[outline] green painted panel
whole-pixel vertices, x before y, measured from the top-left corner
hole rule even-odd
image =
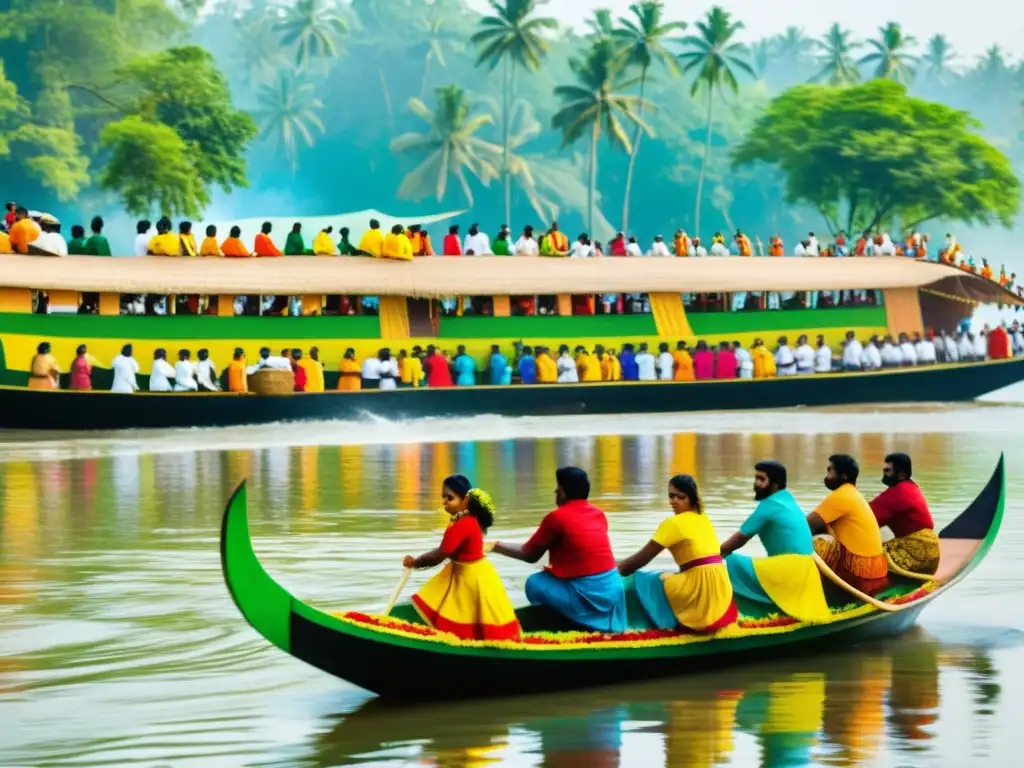
[[[438,337],[467,339],[480,338],[561,338],[565,339],[624,336],[647,336],[656,335],[655,321],[652,314],[630,315],[499,317],[441,317]]]
[[[694,335],[717,335],[735,333],[754,333],[764,331],[839,328],[877,327],[886,325],[886,315],[884,307],[855,307],[849,308],[798,309],[794,310],[736,312],[687,313]]]
[[[379,318],[374,316],[254,317],[182,316],[153,316],[47,315],[0,313],[0,332],[62,338],[113,338],[139,341],[146,339],[174,340],[239,339],[280,339],[297,340],[307,338],[369,339],[380,338]]]

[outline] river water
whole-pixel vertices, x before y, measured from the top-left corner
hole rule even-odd
[[[341,424],[123,434],[104,437],[5,435],[0,446],[0,766],[580,766],[952,766],[1020,764],[1024,672],[1024,488],[1015,454],[1024,431],[1024,406],[986,404],[854,412],[833,410],[588,419],[566,418]],[[988,479],[1002,451],[1007,453],[1009,499],[1000,540],[970,578],[925,610],[919,630],[889,643],[780,663],[571,694],[409,708],[383,707],[369,695],[269,647],[238,615],[220,579],[217,539],[222,505],[237,482],[248,477],[250,518],[256,549],[269,571],[297,596],[326,610],[381,609],[400,572],[401,557],[435,547],[445,520],[437,513],[440,479],[457,470],[491,492],[499,507],[494,536],[522,540],[553,505],[553,469],[572,462],[591,471],[594,501],[608,513],[616,554],[623,557],[646,541],[666,512],[665,480],[677,472],[695,474],[721,539],[733,531],[751,509],[752,462],[769,456],[787,463],[794,495],[809,509],[826,493],[821,482],[828,453],[849,452],[861,460],[863,492],[876,493],[884,454],[907,450],[940,526],[964,509]],[[496,562],[516,603],[531,566],[501,559]],[[428,575],[420,573],[409,583],[407,597]]]

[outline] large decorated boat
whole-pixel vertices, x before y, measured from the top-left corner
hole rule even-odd
[[[713,635],[661,630],[631,630],[613,635],[575,630],[543,607],[524,607],[516,612],[525,633],[519,641],[464,641],[424,625],[410,604],[397,605],[387,616],[361,612],[330,613],[304,603],[279,585],[265,570],[254,551],[248,528],[245,483],[240,484],[226,505],[221,530],[221,562],[226,585],[241,614],[261,636],[287,654],[382,697],[404,701],[425,698],[461,698],[533,693],[666,677],[778,657],[832,652],[862,641],[897,635],[912,627],[923,609],[969,574],[984,558],[998,535],[1005,503],[1005,468],[1002,456],[991,478],[971,505],[940,531],[940,569],[929,582],[890,573],[891,585],[870,603],[836,599],[827,622],[807,625],[784,615],[766,614],[763,608],[738,598],[739,622]],[[630,608],[630,626],[638,626],[636,605]]]
[[[1024,359],[876,372],[739,381],[581,383],[576,385],[512,386],[267,395],[209,394],[144,394],[154,350],[205,349],[222,368],[240,346],[253,362],[260,347],[318,349],[329,391],[337,384],[339,359],[350,346],[360,361],[386,346],[395,352],[432,344],[453,354],[461,344],[483,370],[493,344],[511,359],[516,344],[620,349],[626,343],[694,342],[751,344],[758,337],[771,347],[779,336],[822,335],[835,352],[849,330],[861,340],[873,335],[951,331],[980,304],[1020,305],[1020,297],[990,280],[941,264],[902,258],[633,258],[563,259],[512,257],[423,258],[404,263],[362,258],[201,259],[4,256],[0,266],[0,427],[45,429],[215,426],[303,419],[349,419],[368,414],[389,417],[657,412],[971,399],[1024,378]],[[45,340],[65,372],[80,343],[95,360],[92,392],[26,390],[35,347]],[[111,394],[109,363],[126,343],[133,343],[142,394]],[[131,314],[140,295],[167,297],[168,315]],[[301,316],[261,313],[267,295],[293,298]],[[242,295],[255,315],[235,314]]]

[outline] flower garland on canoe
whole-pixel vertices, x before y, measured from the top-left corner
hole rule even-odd
[[[462,640],[424,625],[414,624],[395,618],[371,615],[360,612],[347,612],[333,616],[343,622],[391,635],[410,637],[448,645],[538,650],[557,650],[599,646],[603,648],[643,648],[673,646],[716,639],[737,638],[788,632],[809,626],[786,615],[776,614],[756,619],[741,617],[737,623],[711,635],[699,634],[684,630],[639,630],[608,634],[593,632],[525,632],[519,642],[497,641],[472,641]],[[871,605],[853,603],[832,609],[832,618],[827,623],[866,615],[876,610]],[[903,605],[923,598],[938,588],[937,582],[929,582],[910,592],[884,600],[888,604]]]

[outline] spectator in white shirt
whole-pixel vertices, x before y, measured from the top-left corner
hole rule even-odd
[[[628,240],[626,251],[628,256],[637,257],[643,256],[642,250],[636,241],[636,238],[631,236]]]
[[[906,366],[915,366],[917,363],[917,355],[914,346],[911,342],[909,336],[905,333],[899,334],[899,349],[901,357],[901,365]]]
[[[1012,351],[1013,355],[1019,355],[1024,354],[1024,331],[1021,327],[1019,321],[1015,320],[1012,324],[1010,331]]]
[[[55,256],[68,256],[68,251],[67,243],[61,235],[61,227],[60,222],[49,214],[44,214],[39,219],[40,233],[33,242],[28,245]]]
[[[561,345],[559,349],[559,357],[556,363],[558,383],[576,383],[579,381],[578,376],[578,372],[575,360],[570,355],[568,345]]]
[[[248,376],[263,368],[268,368],[280,370],[292,370],[290,360],[283,356],[272,356],[269,347],[264,347],[260,349],[260,359],[253,365],[247,367],[246,372]]]
[[[914,345],[917,358],[918,364],[923,365],[935,364],[937,362],[936,347],[931,339],[922,337],[921,333],[916,333],[914,339]]]
[[[809,256],[818,256],[820,252],[818,239],[816,238],[815,234],[812,230],[808,235],[806,248]]]
[[[533,236],[533,226],[525,226],[522,234],[515,244],[514,249],[515,256],[537,256],[539,253],[539,247],[537,242]]]
[[[114,358],[112,363],[113,379],[111,391],[119,393],[131,393],[139,390],[136,376],[139,371],[138,363],[133,359],[133,348],[131,343],[123,346],[120,354]]]
[[[720,257],[729,256],[730,254],[727,246],[725,245],[721,234],[717,234],[713,239],[713,243],[710,251],[710,255]]]
[[[658,379],[664,381],[671,381],[674,377],[674,367],[675,361],[669,349],[669,345],[663,342],[659,346],[659,355],[657,361]]]
[[[959,351],[957,347],[956,339],[951,335],[947,334],[946,331],[942,331],[937,345],[937,349],[941,347],[943,353],[941,358],[943,362],[948,363],[959,362]]]
[[[895,256],[895,247],[888,233],[883,233],[882,238],[882,242],[878,250],[878,255],[883,256]]]
[[[157,348],[154,353],[154,359],[149,381],[149,390],[155,392],[168,392],[172,390],[171,380],[174,380],[175,370],[166,359],[166,350],[162,348]]]
[[[179,359],[175,365],[174,371],[175,381],[174,392],[198,391],[198,384],[195,377],[195,366],[190,360],[190,352],[186,349],[179,350]]]
[[[978,361],[983,361],[988,357],[987,340],[987,335],[990,329],[987,323],[981,332],[976,335],[973,340],[974,346],[974,358]]]
[[[146,256],[148,252],[148,245],[151,238],[149,231],[151,227],[150,221],[146,220],[140,220],[137,224],[137,234],[134,243],[134,251],[136,256]]]
[[[863,348],[860,342],[856,338],[853,330],[847,332],[843,350],[843,371],[857,371],[862,369],[862,358]]]
[[[810,255],[808,252],[808,241],[804,240],[797,243],[794,249],[794,256],[803,257]]]
[[[796,363],[793,351],[788,344],[788,337],[782,336],[778,340],[775,356],[776,368],[778,376],[792,376],[796,374]]]
[[[648,254],[649,256],[660,257],[667,257],[671,255],[661,235],[657,235],[654,239]]]
[[[694,237],[687,251],[689,257],[706,257],[708,254],[706,249],[701,244],[700,237]]]
[[[899,367],[902,363],[902,355],[900,349],[893,344],[893,340],[891,336],[886,336],[880,353],[881,357],[882,367],[885,368]]]
[[[733,341],[733,348],[737,362],[738,376],[743,379],[749,379],[753,378],[753,359],[750,351],[742,347],[739,341]]]
[[[384,390],[393,390],[397,388],[397,382],[400,375],[397,360],[391,357],[389,348],[383,348],[378,353],[376,372],[379,382],[379,389]]]
[[[963,331],[960,335],[958,345],[959,357],[961,361],[972,361],[976,360],[975,353],[974,336],[967,331]]]
[[[826,343],[824,335],[818,335],[816,340],[815,361],[815,373],[828,373],[832,371],[832,352],[830,348]]]
[[[478,224],[474,222],[471,226],[464,240],[463,249],[463,254],[468,254],[471,252],[475,255],[488,254],[492,254],[489,236],[485,233],[481,232]]]
[[[808,335],[801,335],[798,339],[797,346],[793,353],[796,366],[797,375],[813,374],[815,366],[815,350],[808,344]]]
[[[376,357],[368,357],[364,362],[361,369],[362,389],[380,389],[381,379],[381,365],[380,360]]]
[[[593,248],[586,233],[582,233],[579,237],[571,246],[569,250],[569,258],[589,258],[593,256]]]
[[[882,367],[882,361],[881,352],[879,346],[879,339],[876,334],[865,344],[862,356],[862,365],[865,370],[880,370]]]
[[[218,381],[218,371],[213,361],[209,359],[209,352],[207,348],[202,348],[197,352],[196,376],[199,386],[200,391],[215,392],[222,390]]]
[[[657,379],[656,372],[656,362],[654,356],[649,352],[647,343],[641,343],[637,354],[635,360],[638,370],[638,381],[654,381]]]

